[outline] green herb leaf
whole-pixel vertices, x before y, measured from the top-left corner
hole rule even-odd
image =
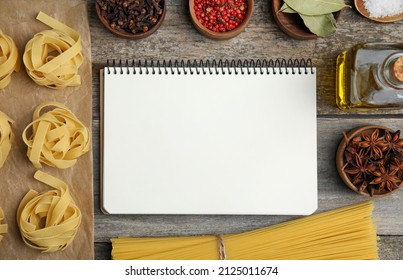
[[[280,8],[279,12],[288,13],[297,13],[297,12],[285,3],[284,3],[282,7]]]
[[[331,13],[336,12],[340,10],[345,7],[351,7],[344,3],[344,0],[283,0],[287,5],[300,14],[307,15],[322,15]]]
[[[304,23],[309,29],[311,32],[321,37],[326,37],[332,35],[336,30],[336,22],[332,14],[320,15],[312,16],[300,14],[301,18],[303,19]]]
[[[334,19],[334,15],[331,13],[329,14],[327,14],[327,15],[335,28],[337,27],[337,23],[335,17]]]

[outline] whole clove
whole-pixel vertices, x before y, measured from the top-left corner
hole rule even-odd
[[[148,32],[160,19],[163,11],[163,5],[165,0],[96,0],[97,5],[99,5],[102,17],[106,19],[110,27],[111,28],[118,31],[135,34]]]

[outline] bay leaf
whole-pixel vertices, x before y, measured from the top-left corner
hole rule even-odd
[[[300,14],[307,15],[322,15],[331,13],[336,12],[340,10],[345,7],[351,7],[345,4],[344,0],[283,0],[287,5]]]
[[[306,27],[313,33],[321,37],[326,37],[332,35],[336,30],[336,22],[333,16],[333,14],[317,15],[313,16],[300,14],[300,15],[303,20]]]
[[[282,7],[280,8],[279,12],[288,13],[297,13],[297,12],[285,3],[284,3]]]
[[[331,13],[329,14],[327,14],[327,15],[335,28],[337,27],[337,23],[335,18],[333,14]]]

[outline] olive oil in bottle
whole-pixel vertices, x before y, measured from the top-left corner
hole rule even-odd
[[[336,102],[338,107],[343,110],[352,111],[356,111],[385,108],[403,108],[403,44],[368,43],[354,46],[353,48],[342,53],[338,56],[337,61],[336,94]]]

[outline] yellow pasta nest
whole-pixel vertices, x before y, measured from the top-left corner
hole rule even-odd
[[[28,147],[27,156],[36,168],[41,168],[43,163],[50,166],[64,169],[72,166],[76,163],[77,158],[89,151],[91,142],[91,135],[89,129],[85,127],[69,109],[61,103],[53,102],[45,102],[36,108],[33,115],[33,122],[28,125],[23,132],[23,140]],[[42,110],[47,107],[55,107],[55,108],[42,114]],[[27,133],[32,129],[32,134],[28,138]]]
[[[78,74],[78,70],[84,60],[81,52],[82,48],[80,36],[77,31],[63,24],[51,17],[41,12],[37,16],[38,20],[53,28],[53,30],[47,30],[37,33],[26,45],[23,60],[28,74],[37,84],[55,89],[62,89],[68,86],[76,86],[81,84],[81,80]]]
[[[70,195],[68,185],[62,181],[52,176],[41,171],[37,171],[34,176],[35,179],[54,188],[54,190],[50,190],[46,192],[38,193],[37,191],[31,190],[24,196],[18,208],[17,217],[17,221],[23,240],[29,247],[45,252],[53,252],[63,250],[73,241],[81,222],[81,213]]]
[[[13,40],[8,36],[3,33],[0,28],[0,89],[4,88],[10,83],[11,79],[11,75],[14,71],[18,72],[20,68],[21,63],[17,48]]]
[[[4,218],[4,213],[1,207],[0,208],[0,242],[1,242],[3,238],[2,234],[7,233],[8,229],[7,224],[1,224],[1,223]]]
[[[10,124],[11,123],[13,122],[7,115],[0,111],[0,169],[4,164],[5,160],[6,160],[11,148],[11,142],[13,138],[13,135]]]

